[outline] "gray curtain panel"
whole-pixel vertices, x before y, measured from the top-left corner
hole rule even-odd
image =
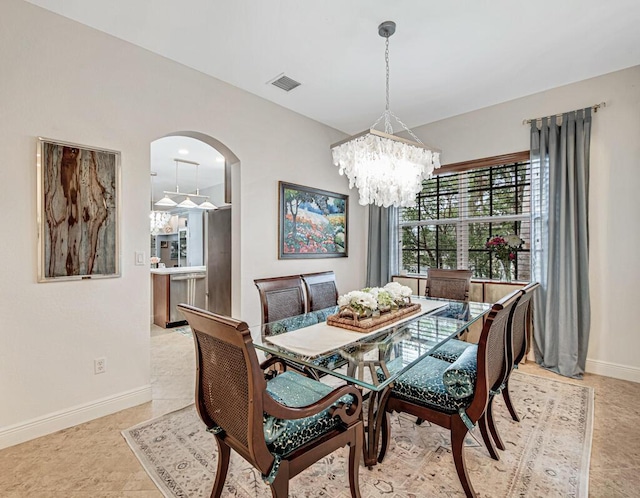
[[[383,286],[390,281],[391,275],[397,273],[397,247],[398,243],[397,216],[397,209],[392,207],[386,208],[369,205],[368,244],[366,286],[371,287]]]
[[[568,377],[580,378],[585,370],[590,324],[590,311],[588,269],[588,212],[589,154],[591,123],[591,108],[564,114],[559,125],[555,117],[543,119],[539,128],[534,120],[531,124],[532,205],[532,262],[534,278],[542,284],[535,303],[534,326],[534,348],[537,362],[546,368]]]

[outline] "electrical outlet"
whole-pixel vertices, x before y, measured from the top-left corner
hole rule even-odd
[[[102,357],[103,358],[96,358],[94,361],[94,374],[98,374],[105,373],[107,368],[106,362],[106,358]]]

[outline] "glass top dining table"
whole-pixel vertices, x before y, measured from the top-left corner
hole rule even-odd
[[[412,303],[421,303],[422,309],[417,313],[369,333],[357,332],[326,324],[327,317],[338,312],[338,307],[332,307],[292,317],[250,328],[255,347],[268,355],[274,355],[299,365],[306,370],[317,372],[320,376],[328,374],[372,391],[382,391],[401,375],[450,339],[457,336],[482,317],[490,310],[491,305],[486,303],[454,301],[413,296]],[[379,370],[377,374],[373,369],[364,376],[362,366],[372,366]],[[393,361],[393,369],[390,373],[385,366]],[[379,369],[384,369],[384,376],[380,375]]]
[[[457,336],[483,317],[491,308],[490,303],[464,302],[411,296],[412,303],[421,304],[418,312],[370,332],[363,333],[327,324],[327,318],[339,311],[336,306],[292,317],[250,328],[255,348],[267,355],[279,357],[287,364],[318,380],[326,373],[322,381],[327,383],[344,381],[367,390],[368,403],[363,415],[365,423],[365,437],[363,443],[364,463],[369,469],[378,463],[378,449],[382,438],[385,448],[388,443],[389,434],[384,435],[382,429],[384,417],[388,417],[386,405],[394,380],[451,339]]]

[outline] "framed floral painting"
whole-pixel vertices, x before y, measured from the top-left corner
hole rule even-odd
[[[280,181],[279,186],[279,259],[348,257],[348,196],[343,194],[335,193],[309,187],[287,183]]]

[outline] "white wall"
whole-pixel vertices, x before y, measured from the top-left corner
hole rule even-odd
[[[241,217],[240,303],[233,306],[249,324],[259,322],[258,295],[253,283],[254,278],[328,269],[335,269],[341,291],[365,284],[365,212],[352,194],[350,209],[350,258],[278,261],[277,256],[277,181],[282,180],[349,194],[347,183],[331,163],[329,145],[344,137],[341,133],[219,81],[97,31],[18,0],[3,0],[0,5],[0,142],[3,189],[0,204],[6,222],[0,256],[3,263],[0,290],[0,447],[148,400],[150,396],[149,337],[149,267],[134,265],[134,251],[149,251],[148,201],[150,193],[149,148],[151,141],[175,131],[191,130],[213,136],[231,149],[241,161],[240,201],[235,206]],[[36,284],[37,243],[35,147],[37,135],[122,151],[122,278]],[[93,375],[93,359],[102,356],[107,358],[108,371],[101,375]]]
[[[413,130],[424,142],[443,149],[442,162],[446,164],[529,149],[529,127],[522,124],[523,119],[539,117],[585,107],[605,101],[607,107],[594,114],[591,138],[590,223],[591,330],[587,366],[588,371],[640,382],[640,329],[636,314],[640,300],[640,266],[634,261],[640,244],[638,224],[640,213],[640,65],[632,68],[547,91],[423,126]]]

